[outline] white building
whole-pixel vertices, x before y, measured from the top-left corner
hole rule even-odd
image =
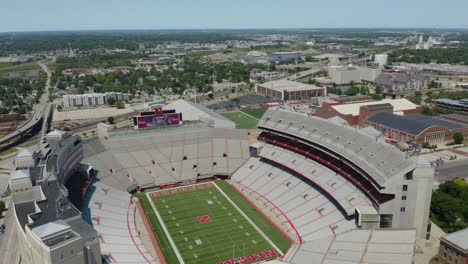
[[[388,61],[388,55],[386,54],[376,54],[374,58],[374,62],[378,64],[380,66],[382,66],[387,65]]]
[[[62,100],[63,109],[67,109],[77,107],[96,107],[102,105],[106,105],[111,98],[117,101],[129,101],[129,94],[125,93],[117,92],[111,92],[107,93],[91,93],[87,94],[67,95],[63,95]]]
[[[331,78],[333,83],[335,83],[339,85],[343,84],[347,84],[353,82],[357,83],[361,82],[361,79],[360,72],[356,67],[350,66],[330,66],[328,71],[329,75]]]
[[[359,70],[361,82],[362,81],[374,82],[376,78],[380,75],[382,71],[382,67],[378,66],[360,66],[356,68]]]

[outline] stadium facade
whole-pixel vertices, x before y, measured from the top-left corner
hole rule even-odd
[[[17,171],[11,172],[10,183],[10,188],[14,205],[13,208],[16,218],[18,238],[18,249],[21,254],[21,263],[101,263],[101,252],[98,234],[94,228],[83,220],[81,213],[68,198],[69,192],[65,185],[69,178],[79,171],[86,175],[86,169],[79,167],[83,156],[82,144],[81,139],[66,132],[58,131],[53,131],[42,141],[39,151],[26,150],[19,153],[15,161]]]
[[[267,212],[273,223],[295,242],[281,261],[289,263],[302,263],[313,260],[334,261],[340,258],[379,262],[391,258],[390,263],[411,263],[414,253],[414,238],[424,239],[428,232],[428,218],[434,172],[430,165],[422,159],[409,157],[374,137],[352,128],[321,119],[284,111],[269,109],[258,124],[260,130],[259,143],[249,146],[247,139],[247,131],[241,130],[190,125],[147,130],[108,132],[108,137],[84,143],[77,137],[63,131],[53,131],[47,135],[38,151],[22,151],[15,160],[17,170],[11,174],[10,183],[18,231],[21,235],[18,243],[24,263],[91,263],[139,261],[143,263],[159,263],[160,256],[153,256],[144,247],[135,226],[135,207],[129,192],[179,186],[219,178],[226,179],[258,209]]]

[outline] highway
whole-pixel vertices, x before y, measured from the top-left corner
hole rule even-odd
[[[35,105],[35,111],[31,119],[26,124],[19,128],[15,131],[9,134],[4,137],[0,138],[0,145],[7,143],[13,139],[24,134],[24,133],[28,131],[32,128],[39,122],[41,122],[41,117],[44,117],[44,113],[48,108],[48,103],[49,91],[51,79],[51,73],[47,66],[41,62],[37,62],[47,75],[47,80],[45,86],[44,92],[40,99],[39,104]]]

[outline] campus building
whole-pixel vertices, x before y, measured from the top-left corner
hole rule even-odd
[[[375,84],[381,86],[385,92],[394,91],[392,92],[413,90],[415,91],[425,89],[427,89],[429,84],[431,80],[429,76],[422,73],[412,72],[400,72],[398,73],[383,73],[378,76],[375,80]]]
[[[456,264],[464,264],[468,263],[468,228],[452,233],[440,238],[440,245],[438,254],[436,258],[436,263],[441,264],[451,263]]]
[[[384,133],[389,138],[395,139],[399,142],[413,142],[419,144],[427,142],[431,144],[444,144],[452,141],[453,134],[458,132],[462,133],[465,137],[468,136],[468,125],[425,116],[418,114],[402,116],[393,114],[392,112],[379,112],[370,116],[366,119],[365,123]]]
[[[347,84],[352,83],[350,82],[360,83],[361,81],[361,74],[357,67],[349,66],[330,66],[328,72],[328,73],[331,78],[332,82],[338,85]]]
[[[421,107],[405,99],[397,99],[393,100],[389,99],[385,99],[380,101],[367,101],[356,103],[344,103],[337,101],[325,102],[315,111],[315,116],[326,119],[338,116],[347,121],[350,125],[354,126],[358,125],[363,126],[366,119],[371,115],[378,112],[392,112],[404,115],[421,113]]]
[[[297,100],[308,99],[312,97],[320,96],[324,96],[324,88],[313,85],[305,84],[297,82],[286,80],[280,80],[276,81],[272,81],[260,84],[256,84],[255,89],[256,93],[269,97],[280,100]]]
[[[117,101],[126,101],[130,100],[129,94],[125,93],[117,92],[110,92],[106,93],[91,93],[87,94],[67,95],[63,95],[62,100],[62,105],[64,109],[68,109],[78,107],[95,107],[108,104],[108,103],[111,98]]]
[[[461,112],[468,112],[468,98],[457,100],[442,98],[441,99],[437,99],[433,100],[433,104],[439,108],[448,109]]]

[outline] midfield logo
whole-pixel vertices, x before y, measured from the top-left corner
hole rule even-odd
[[[203,215],[205,216],[199,216],[198,219],[199,223],[205,223],[210,222],[213,220],[207,215]]]

